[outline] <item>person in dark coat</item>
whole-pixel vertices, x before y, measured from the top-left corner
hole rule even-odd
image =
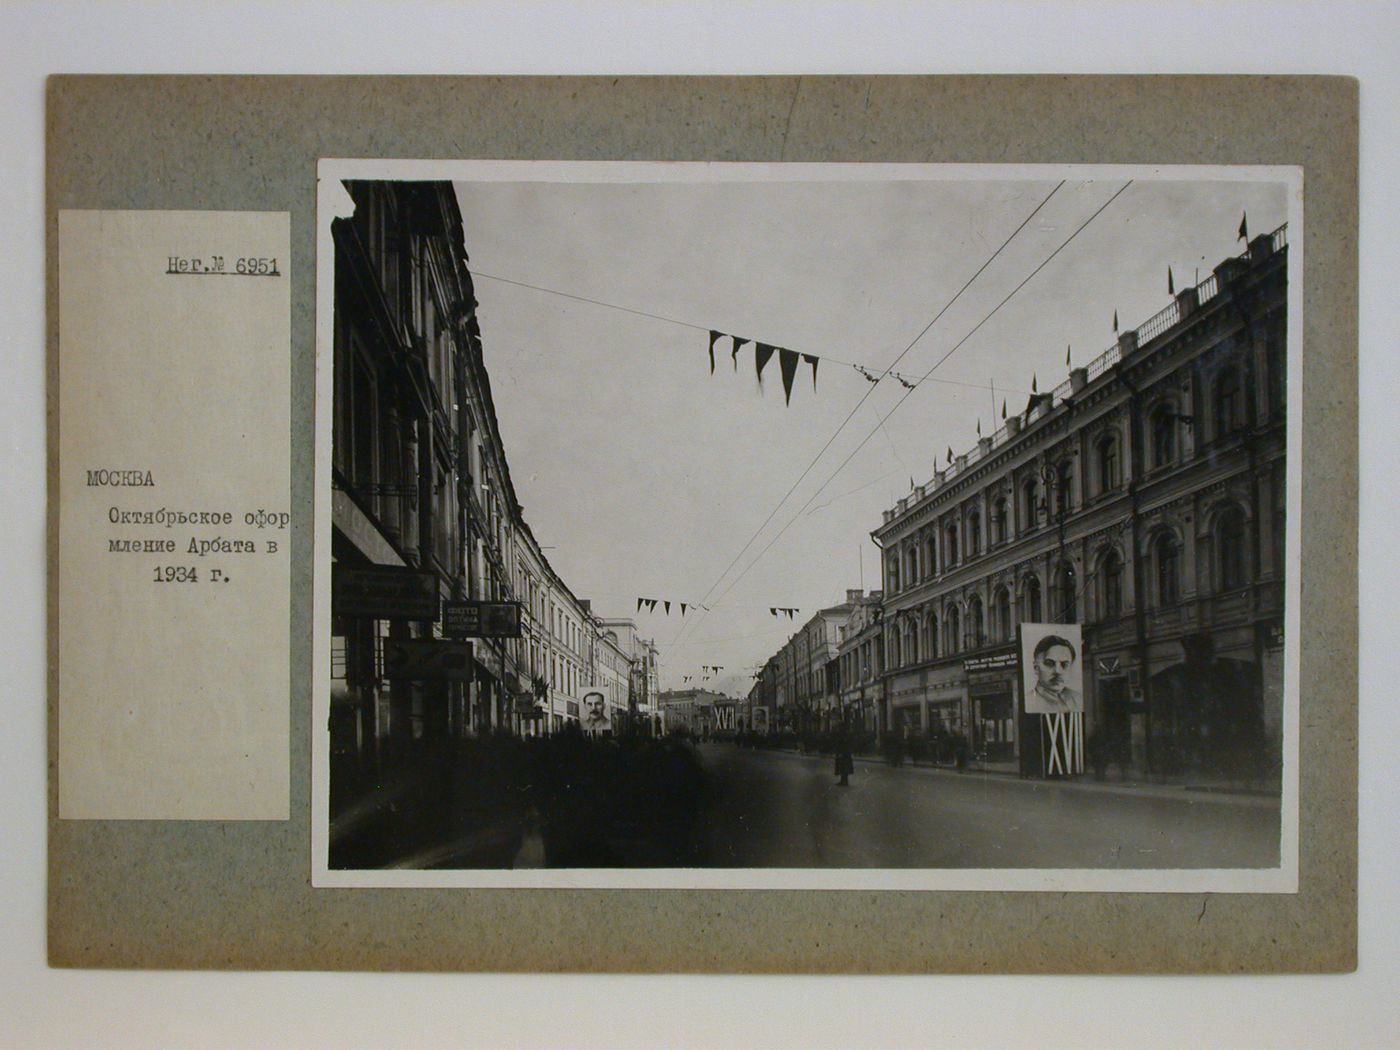
[[[844,718],[841,727],[837,734],[835,745],[835,775],[839,777],[839,786],[849,786],[849,777],[854,771],[850,729]]]

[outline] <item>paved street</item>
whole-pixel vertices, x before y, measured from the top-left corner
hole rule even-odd
[[[1022,867],[1131,868],[1270,867],[1278,863],[1279,806],[1274,800],[1164,788],[1136,789],[1111,785],[1025,781],[1008,777],[858,762],[849,787],[837,786],[831,758],[745,749],[714,742],[699,748],[711,781],[712,809],[707,818],[709,864],[718,867],[918,867],[941,868]]]

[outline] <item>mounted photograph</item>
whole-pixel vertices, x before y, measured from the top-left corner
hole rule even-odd
[[[1302,180],[1299,168],[1119,166],[322,160],[319,167],[312,812],[314,886],[912,889],[1290,893],[1298,888],[1299,564]]]

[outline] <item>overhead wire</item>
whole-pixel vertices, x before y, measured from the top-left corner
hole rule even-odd
[[[930,369],[930,373],[939,367],[960,348],[1055,258],[1092,222],[1132,185],[1133,180],[1129,180],[1097,209],[1058,247],[1044,260],[961,339],[938,359]],[[908,389],[896,404],[890,409],[832,473],[788,522],[744,569],[715,597],[715,601],[722,600],[733,588],[762,558],[786,532],[884,424],[908,399],[914,391]],[[707,592],[706,601],[711,598]]]
[[[491,274],[476,270],[471,270],[473,278],[482,278],[542,293],[549,294],[596,306],[708,333],[717,330],[676,318],[637,309],[548,287]],[[807,354],[822,361],[855,369],[871,376],[882,378],[889,376],[907,382],[909,377],[893,370],[893,366],[905,354],[901,353],[900,357],[886,370],[867,369],[858,363],[835,358],[824,354]],[[987,389],[987,385],[958,380],[933,379],[937,383],[974,389]],[[721,334],[746,342],[754,341],[726,333]]]
[[[702,601],[708,603],[715,590],[772,521],[782,507],[802,483],[872,394],[876,387],[873,383],[866,391],[792,485],[777,502],[772,510],[717,578]],[[1015,239],[1065,184],[1066,180],[1060,180],[1011,233],[948,300],[891,363],[887,371],[891,371],[933,327]],[[683,625],[671,644],[677,644],[689,625]]]

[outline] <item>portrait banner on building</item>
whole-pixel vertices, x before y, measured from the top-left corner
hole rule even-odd
[[[1070,712],[1083,713],[1083,649],[1081,624],[1054,624],[1022,623],[1020,627],[1020,653],[1025,711],[1029,714],[1061,715]]]

